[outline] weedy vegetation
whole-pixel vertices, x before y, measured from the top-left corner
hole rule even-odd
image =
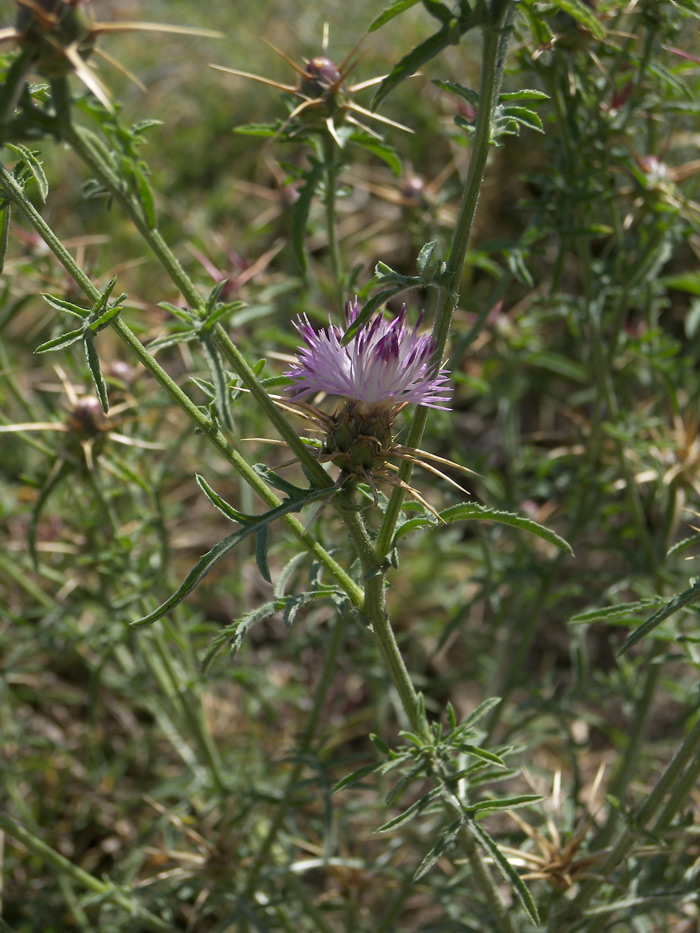
[[[7,0],[0,24],[0,742],[1,929],[15,933],[305,931],[309,933],[602,933],[700,930],[700,721],[698,717],[700,502],[700,158],[700,15],[694,0],[401,0],[347,4]]]

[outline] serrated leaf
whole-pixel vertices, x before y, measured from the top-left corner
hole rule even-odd
[[[228,519],[242,525],[246,525],[251,522],[256,521],[255,516],[250,516],[235,509],[219,495],[214,490],[200,474],[195,474],[195,479],[200,488],[211,503],[219,511]]]
[[[84,334],[83,327],[75,330],[65,333],[42,344],[33,351],[37,354],[65,348],[82,339]]]
[[[512,889],[533,923],[539,926],[539,915],[531,895],[529,891],[515,869],[508,861],[501,851],[496,843],[481,825],[473,821],[469,822],[469,830],[492,857],[495,864]]]
[[[312,200],[317,187],[321,180],[323,172],[323,165],[315,161],[310,170],[305,173],[305,185],[299,189],[299,195],[291,210],[291,241],[293,257],[300,272],[305,274],[307,265],[305,245],[306,229]]]
[[[272,522],[292,512],[300,511],[305,504],[333,495],[337,492],[332,486],[327,489],[313,490],[308,491],[303,500],[296,499],[285,502],[279,506],[268,511],[259,516],[251,517],[245,526],[221,541],[200,558],[176,592],[155,610],[144,617],[131,623],[132,626],[142,626],[156,621],[185,599],[208,574],[216,563],[238,544],[249,536],[257,533]],[[213,492],[206,482],[198,480],[197,480],[206,495],[205,485]]]
[[[504,512],[483,506],[476,503],[463,503],[447,508],[440,513],[440,517],[447,523],[464,520],[491,521],[496,523],[514,526],[533,534],[547,541],[561,550],[573,555],[571,547],[566,541],[554,532],[536,522],[513,513]]]
[[[412,883],[416,882],[427,873],[450,847],[459,833],[463,826],[463,820],[457,820],[445,830],[439,833],[438,840],[425,856],[416,870],[412,878]]]
[[[279,609],[277,601],[270,601],[243,616],[220,631],[211,642],[202,659],[200,666],[203,673],[208,670],[218,654],[227,643],[231,645],[231,653],[235,654],[239,649],[245,634],[257,623],[265,620],[275,614]]]
[[[11,221],[11,205],[8,201],[0,212],[0,275],[4,270],[5,260],[9,243],[9,237]]]
[[[57,310],[63,311],[79,318],[83,319],[89,316],[90,310],[46,293],[41,293],[41,297],[52,307]]]
[[[44,172],[42,165],[37,158],[35,153],[30,150],[26,147],[20,144],[5,143],[5,145],[17,155],[24,163],[37,185],[42,203],[45,203],[49,190],[48,181]]]
[[[571,617],[569,621],[572,624],[584,624],[614,619],[620,617],[629,617],[637,615],[641,612],[646,611],[664,601],[660,598],[648,599],[589,610]]]
[[[383,25],[406,10],[417,4],[421,0],[392,0],[389,6],[371,22],[368,28],[368,33],[375,31]]]
[[[596,38],[601,40],[605,38],[606,34],[606,30],[583,0],[552,0],[552,3],[561,10],[567,13],[575,19],[583,26],[591,31]]]
[[[696,578],[689,589],[671,599],[629,636],[618,653],[618,656],[622,656],[639,641],[652,631],[666,619],[680,609],[692,602],[700,600],[700,578]]]

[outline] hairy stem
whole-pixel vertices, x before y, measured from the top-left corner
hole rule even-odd
[[[443,358],[454,311],[459,299],[459,286],[488,157],[491,139],[493,117],[503,77],[514,12],[513,0],[509,0],[501,5],[498,19],[483,26],[482,64],[475,138],[457,221],[450,248],[446,269],[440,281],[440,290],[433,331],[436,346],[435,357],[438,363]],[[377,556],[384,557],[389,551],[405,493],[401,487],[394,487],[376,542]],[[408,446],[418,448],[426,425],[429,409],[419,406],[415,412],[406,442]],[[408,484],[414,466],[408,461],[402,461],[398,475],[399,479]]]

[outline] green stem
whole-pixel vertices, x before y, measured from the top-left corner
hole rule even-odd
[[[513,0],[507,0],[501,7],[497,20],[484,25],[481,76],[474,145],[446,268],[440,280],[440,291],[433,331],[435,343],[435,360],[440,361],[444,355],[454,310],[459,299],[459,286],[490,148],[493,116],[502,81],[514,14]],[[393,490],[376,543],[376,554],[382,559],[389,551],[405,494],[403,489],[397,486]],[[427,422],[428,408],[418,407],[415,412],[406,441],[407,446],[418,448]],[[406,483],[410,480],[413,466],[409,461],[403,461],[398,473],[399,479]]]
[[[315,694],[313,706],[299,747],[297,760],[289,777],[275,817],[261,846],[250,873],[244,895],[245,899],[250,899],[254,892],[259,876],[267,861],[268,856],[293,802],[293,796],[306,763],[305,759],[312,747],[320,720],[323,713],[327,696],[336,668],[337,657],[344,638],[347,626],[347,619],[345,615],[339,615],[336,620],[331,634],[330,643],[325,652],[322,672]]]
[[[99,880],[74,864],[69,860],[49,846],[36,836],[0,811],[0,829],[27,848],[33,855],[43,860],[59,873],[70,878],[80,886],[109,901],[118,905],[131,916],[135,913],[144,927],[157,933],[170,933],[172,927],[141,906],[132,898],[123,893],[112,883]]]
[[[243,478],[260,496],[271,509],[283,504],[263,480],[230,444],[218,427],[197,407],[159,364],[122,320],[119,316],[109,324],[144,366],[203,433],[217,448]],[[12,175],[0,163],[0,183],[6,195],[23,213],[67,271],[93,304],[99,299],[100,293],[28,199]],[[363,590],[315,539],[305,529],[302,523],[292,515],[283,516],[282,521],[338,582],[356,607],[362,608],[364,600]]]
[[[387,612],[385,580],[386,566],[378,561],[364,522],[351,501],[338,496],[335,500],[336,510],[340,513],[354,545],[362,566],[365,583],[365,596],[364,613],[370,620],[379,649],[393,685],[399,696],[402,707],[412,729],[428,738],[427,727],[420,712],[420,702],[398,646]]]

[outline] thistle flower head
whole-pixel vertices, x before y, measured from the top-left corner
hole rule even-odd
[[[418,334],[419,321],[415,329],[409,330],[405,322],[405,305],[397,317],[390,321],[381,313],[365,325],[346,346],[341,345],[346,332],[358,315],[358,303],[346,302],[346,325],[342,326],[330,324],[327,328],[316,331],[304,315],[295,325],[306,343],[298,349],[297,364],[286,374],[296,381],[290,390],[299,400],[321,391],[345,397],[362,414],[385,412],[395,413],[406,404],[412,403],[434,408],[446,408],[452,394],[448,384],[449,375],[434,358],[435,345],[431,336]]]

